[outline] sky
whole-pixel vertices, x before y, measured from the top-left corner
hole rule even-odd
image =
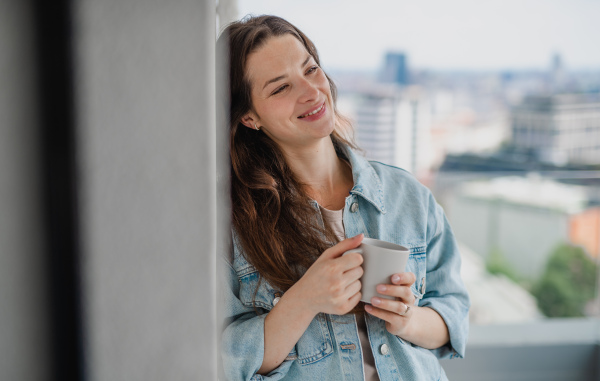
[[[407,54],[411,69],[465,70],[549,69],[553,53],[559,53],[567,69],[600,69],[600,0],[376,0],[238,0],[238,12],[241,17],[247,14],[274,14],[290,21],[311,38],[317,47],[324,67],[331,70],[376,70],[382,67],[385,51],[399,51]]]

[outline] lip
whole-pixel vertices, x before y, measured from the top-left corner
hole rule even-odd
[[[322,107],[320,111],[315,114],[309,116],[303,117],[299,117],[297,118],[303,121],[312,121],[320,119],[325,113],[327,108],[327,106],[326,102],[323,102],[323,103],[317,106],[302,114],[303,115],[313,112],[318,109]]]

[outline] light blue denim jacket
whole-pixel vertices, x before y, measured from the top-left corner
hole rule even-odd
[[[370,315],[330,315],[321,313],[316,316],[283,363],[267,375],[256,374],[262,363],[264,350],[264,319],[281,294],[263,280],[255,294],[260,274],[247,262],[234,235],[233,258],[222,257],[220,261],[224,273],[220,275],[226,282],[221,291],[225,310],[224,330],[222,334],[221,351],[225,377],[230,381],[245,380],[364,380],[362,353],[355,319],[365,318],[370,343],[380,381],[415,380],[448,380],[437,358],[463,357],[468,333],[469,297],[460,276],[460,255],[454,238],[443,211],[429,191],[404,170],[377,162],[369,162],[348,148],[347,155],[352,167],[354,186],[346,199],[343,220],[347,238],[362,233],[366,236],[402,245],[411,249],[407,270],[417,275],[412,290],[416,298],[415,305],[431,307],[442,316],[449,330],[450,344],[434,350],[428,350],[414,345],[391,334],[386,330],[384,321]],[[259,315],[253,308],[254,298]]]

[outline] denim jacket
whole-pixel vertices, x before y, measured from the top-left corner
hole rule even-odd
[[[441,207],[437,204],[429,191],[404,170],[377,162],[369,162],[348,148],[347,155],[352,167],[354,186],[345,201],[343,220],[347,238],[361,233],[365,236],[399,244],[411,249],[406,271],[416,274],[416,280],[411,289],[416,298],[415,305],[431,307],[440,314],[448,327],[450,338],[449,344],[434,350],[424,349],[389,333],[386,329],[384,321],[369,314],[332,315],[321,313],[315,317],[284,362],[267,375],[256,374],[262,363],[264,350],[264,319],[282,294],[263,280],[259,282],[259,273],[244,257],[243,252],[234,235],[232,257],[223,257],[218,261],[224,270],[220,277],[227,283],[221,287],[225,318],[221,342],[221,353],[225,376],[230,381],[245,380],[364,380],[362,353],[355,319],[365,319],[371,348],[375,359],[375,365],[381,381],[414,380],[448,380],[437,358],[463,358],[468,334],[469,297],[460,276],[460,255],[453,235]],[[258,311],[253,307],[253,298]]]

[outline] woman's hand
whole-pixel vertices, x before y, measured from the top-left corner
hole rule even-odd
[[[435,349],[449,342],[449,332],[446,324],[440,315],[434,310],[428,307],[419,307],[414,305],[415,298],[410,288],[416,279],[414,273],[406,272],[392,275],[391,280],[392,284],[382,285],[377,285],[377,292],[383,295],[393,296],[397,300],[391,300],[375,297],[371,299],[372,305],[365,305],[365,310],[372,315],[386,321],[386,328],[388,332],[414,344],[429,349]]]
[[[343,256],[344,252],[356,248],[362,242],[363,234],[342,241],[325,251],[314,263],[297,283],[287,291],[299,296],[304,303],[304,307],[312,311],[315,315],[321,312],[325,313],[342,315],[350,311],[359,303],[361,296],[361,283],[359,279],[363,273],[362,267],[363,259],[359,253],[353,253]]]
[[[408,272],[391,275],[391,280],[392,284],[381,284],[376,287],[379,294],[391,296],[396,298],[396,300],[391,300],[383,298],[375,297],[371,299],[372,306],[365,304],[365,310],[369,313],[386,321],[386,329],[392,334],[402,337],[406,334],[409,327],[411,318],[414,312],[414,307],[415,298],[410,288],[416,279],[415,274]]]
[[[362,234],[343,241],[323,252],[298,282],[285,292],[278,302],[265,317],[264,350],[263,362],[257,373],[262,374],[267,374],[281,364],[308,327],[315,315],[321,312],[333,314],[345,314],[357,305],[361,297],[361,284],[359,280],[363,273],[361,265],[363,261],[362,256],[354,252],[342,257],[343,253],[359,246],[363,238]]]

